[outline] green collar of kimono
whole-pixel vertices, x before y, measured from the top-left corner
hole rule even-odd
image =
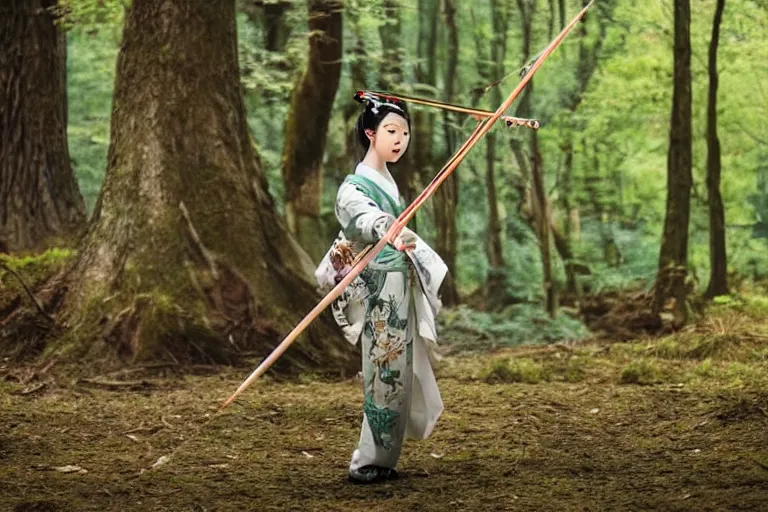
[[[348,175],[346,180],[354,185],[366,195],[376,202],[379,208],[397,218],[404,211],[404,207],[394,199],[377,184],[368,178],[360,175]]]
[[[398,218],[405,208],[398,203],[378,185],[370,179],[360,175],[348,175],[344,181],[351,183],[370,199],[374,201],[381,210]],[[405,254],[388,245],[375,258],[375,263],[372,267],[379,265],[388,271],[406,271],[406,259]]]

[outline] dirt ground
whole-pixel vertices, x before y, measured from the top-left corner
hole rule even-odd
[[[361,390],[356,378],[339,382],[316,381],[310,376],[291,382],[260,381],[232,406],[208,422],[221,403],[248,373],[248,368],[177,373],[171,368],[152,368],[82,380],[61,372],[56,377],[6,367],[0,387],[0,510],[19,511],[231,511],[250,510],[386,511],[509,510],[563,511],[634,510],[768,510],[768,395],[765,344],[753,345],[737,363],[729,351],[709,351],[707,359],[660,357],[688,342],[680,339],[652,345],[646,343],[517,349],[491,355],[448,357],[438,371],[446,411],[429,440],[407,442],[401,461],[401,479],[366,487],[346,483],[346,466],[357,439],[361,418]],[[171,460],[150,469],[163,455]]]

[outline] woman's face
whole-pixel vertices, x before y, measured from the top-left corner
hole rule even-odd
[[[383,161],[390,163],[397,162],[405,152],[409,145],[410,135],[407,121],[400,115],[393,113],[389,113],[382,120],[375,132],[366,129],[366,133],[371,141],[371,149],[375,151]]]

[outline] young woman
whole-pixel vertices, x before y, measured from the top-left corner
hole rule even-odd
[[[415,438],[427,438],[442,411],[443,406],[432,369],[433,351],[436,341],[435,317],[440,307],[437,292],[447,270],[439,256],[422,240],[405,227],[331,306],[334,316],[351,344],[362,339],[363,411],[362,433],[349,467],[349,479],[355,483],[368,483],[397,477],[396,467],[405,435]],[[357,124],[358,139],[366,153],[353,174],[347,177],[338,190],[335,212],[342,229],[315,273],[322,288],[329,289],[342,279],[361,250],[381,239],[405,207],[387,164],[397,162],[407,150],[410,139],[410,119],[405,103],[369,95]]]

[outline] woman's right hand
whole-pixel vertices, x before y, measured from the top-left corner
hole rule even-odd
[[[398,251],[406,251],[414,249],[416,246],[417,238],[414,232],[405,226],[401,231],[401,232],[393,237],[390,242]]]

